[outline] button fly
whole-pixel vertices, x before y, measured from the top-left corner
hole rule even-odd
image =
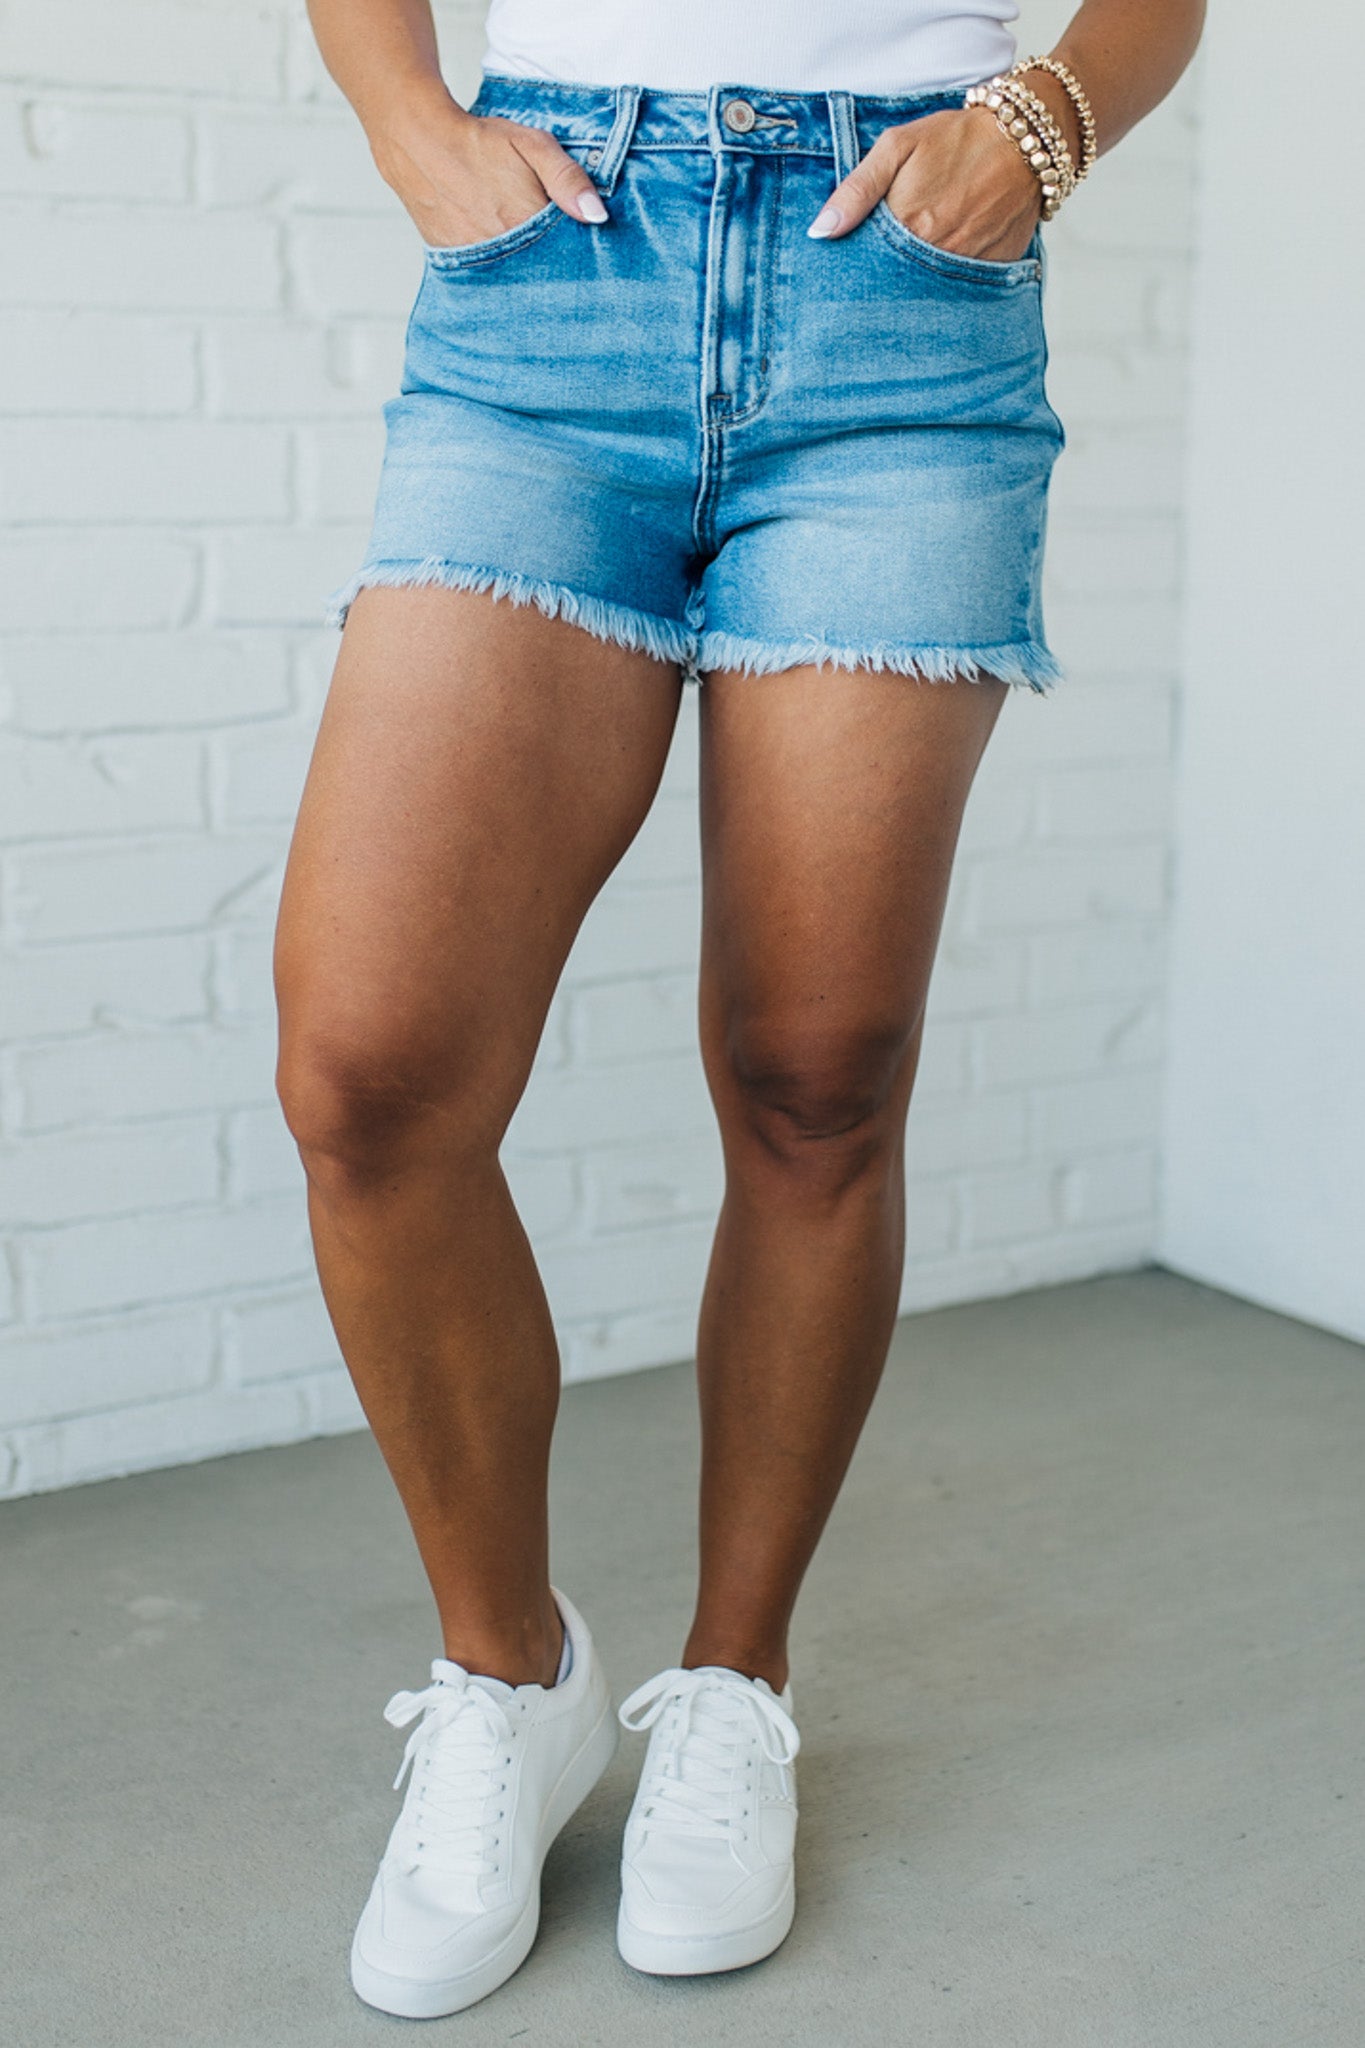
[[[722,111],[722,119],[729,129],[737,133],[747,133],[755,126],[757,117],[754,107],[747,100],[736,98],[726,103]]]

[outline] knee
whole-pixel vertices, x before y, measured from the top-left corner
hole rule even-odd
[[[909,1042],[904,1026],[867,1024],[819,1030],[746,1024],[733,1027],[727,1045],[728,1066],[743,1131],[763,1163],[814,1192],[837,1194],[897,1156],[904,1107],[898,1087]]]
[[[276,1079],[277,1097],[310,1179],[324,1186],[358,1185],[393,1173],[438,1143],[444,1151],[480,1144],[481,1131],[469,1079],[469,1064],[381,1026],[327,1026],[318,1022],[282,1032]],[[489,1139],[494,1153],[499,1139]]]

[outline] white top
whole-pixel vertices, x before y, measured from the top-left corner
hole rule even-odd
[[[742,84],[781,91],[841,89],[857,93],[899,94],[962,87],[1009,68],[1015,57],[1015,41],[1005,24],[1018,17],[1016,0],[822,0],[490,0],[484,68],[529,78],[607,85],[634,83],[661,90],[703,91],[713,84]]]

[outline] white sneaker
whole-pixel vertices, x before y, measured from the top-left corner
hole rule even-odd
[[[551,1844],[611,1761],[618,1738],[608,1688],[587,1627],[570,1601],[554,1593],[572,1649],[572,1666],[559,1685],[517,1685],[471,1674],[444,1657],[432,1660],[432,1683],[420,1692],[398,1691],[383,1712],[397,1728],[423,1715],[408,1739],[394,1789],[412,1766],[407,1792],[354,1935],[350,1978],[360,1998],[388,2013],[421,2019],[453,2013],[486,1996],[515,1972],[533,1945],[539,1920],[541,1866]]]
[[[791,1715],[791,1686],[776,1696],[766,1682],[720,1666],[666,1670],[633,1692],[618,1711],[626,1729],[653,1728],[638,1790],[625,1829],[617,1945],[624,1960],[640,1971],[667,1975],[719,1972],[756,1962],[780,1945],[791,1927],[795,1905],[794,1857],[797,1811],[793,1765],[801,1741]]]

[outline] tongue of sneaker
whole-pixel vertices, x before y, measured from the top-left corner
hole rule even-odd
[[[451,1660],[437,1657],[432,1664],[433,1678],[453,1686],[467,1682],[476,1685],[499,1699],[510,1699],[515,1689],[511,1684],[498,1678],[473,1672]]]
[[[744,1674],[738,1673],[734,1668],[715,1665],[693,1667],[700,1671],[711,1673],[721,1678],[729,1679],[744,1678]],[[777,1697],[768,1682],[759,1676],[751,1680],[744,1679],[744,1683],[751,1683],[770,1697]]]

